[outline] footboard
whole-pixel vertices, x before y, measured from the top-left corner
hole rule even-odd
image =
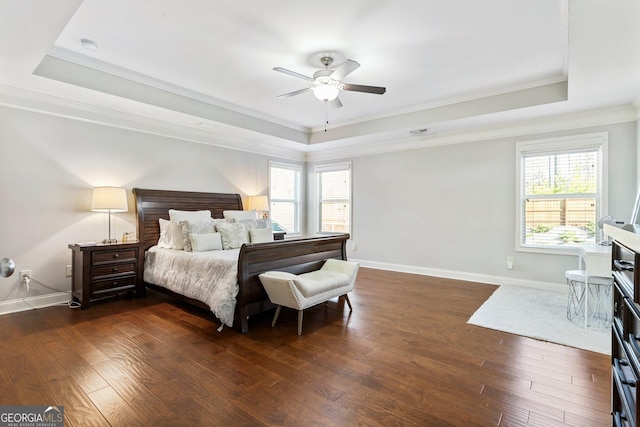
[[[241,247],[238,263],[238,278],[239,290],[234,319],[234,327],[244,333],[248,332],[248,316],[273,308],[263,287],[259,280],[258,275],[266,271],[277,270],[300,274],[320,269],[326,259],[330,258],[346,260],[346,242],[349,238],[349,234],[342,234],[333,236],[298,239],[255,244],[246,244]]]

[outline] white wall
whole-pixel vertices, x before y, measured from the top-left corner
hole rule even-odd
[[[577,256],[562,256],[515,252],[515,212],[516,206],[515,141],[605,131],[609,132],[609,214],[620,220],[629,220],[636,192],[636,126],[634,122],[607,126],[445,146],[353,158],[353,240],[357,245],[357,252],[349,252],[350,258],[364,261],[365,265],[497,283],[514,282],[525,284],[529,282],[564,283],[564,270],[577,268]],[[506,270],[506,256],[514,256],[515,262],[514,270]]]
[[[65,276],[65,266],[71,263],[70,243],[84,241],[100,241],[107,236],[106,214],[90,212],[92,187],[99,185],[111,185],[127,188],[129,195],[129,213],[118,214],[115,236],[119,238],[126,231],[135,231],[134,205],[131,187],[240,193],[244,196],[266,192],[268,157],[172,139],[14,109],[0,107],[0,226],[0,258],[8,257],[15,261],[17,270],[30,269],[35,279],[54,289],[70,291],[71,279]],[[32,282],[29,294],[19,283],[18,273],[8,278],[0,278],[0,303],[53,292]]]
[[[580,133],[609,131],[609,214],[617,218],[629,218],[636,190],[637,131],[635,122],[616,125],[438,147],[345,159],[353,161],[353,239],[359,251],[349,253],[350,258],[363,260],[366,265],[489,282],[516,281],[563,283],[563,271],[577,266],[576,257],[515,253],[515,141]],[[65,266],[70,264],[69,242],[102,240],[107,234],[106,215],[90,212],[91,189],[98,185],[198,191],[236,192],[246,196],[266,192],[269,157],[8,108],[0,107],[0,181],[0,256],[14,259],[17,270],[31,269],[35,279],[53,288],[68,292],[71,281],[65,274]],[[0,303],[53,292],[34,283],[29,293],[19,284],[18,274],[8,278],[0,278]],[[116,235],[135,230],[133,198],[129,192],[130,212],[118,215]],[[506,256],[515,256],[515,269],[510,271],[506,269]]]

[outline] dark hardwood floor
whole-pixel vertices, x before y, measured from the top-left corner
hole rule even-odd
[[[250,333],[243,335],[226,327],[221,333],[210,314],[181,304],[151,290],[145,299],[121,299],[95,304],[85,311],[56,307],[0,316],[0,405],[64,405],[66,426],[219,426],[304,425],[325,426],[498,426],[610,425],[610,357],[465,324],[469,317],[493,293],[495,286],[361,268],[354,293],[350,294],[354,312],[334,301],[305,310],[303,335],[296,335],[296,312],[284,309],[275,328],[270,327],[271,315],[250,319]]]

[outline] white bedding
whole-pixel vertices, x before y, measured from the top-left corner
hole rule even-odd
[[[224,250],[201,252],[187,252],[180,250],[161,248],[154,246],[145,255],[144,280],[149,283],[164,287],[174,292],[207,304],[216,317],[224,324],[232,327],[236,300],[239,289],[237,281],[237,265],[239,253],[239,249]]]

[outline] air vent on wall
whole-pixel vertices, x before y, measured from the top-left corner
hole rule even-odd
[[[427,128],[423,128],[421,129],[411,130],[410,132],[411,136],[418,136],[423,135],[429,132],[429,129]]]

